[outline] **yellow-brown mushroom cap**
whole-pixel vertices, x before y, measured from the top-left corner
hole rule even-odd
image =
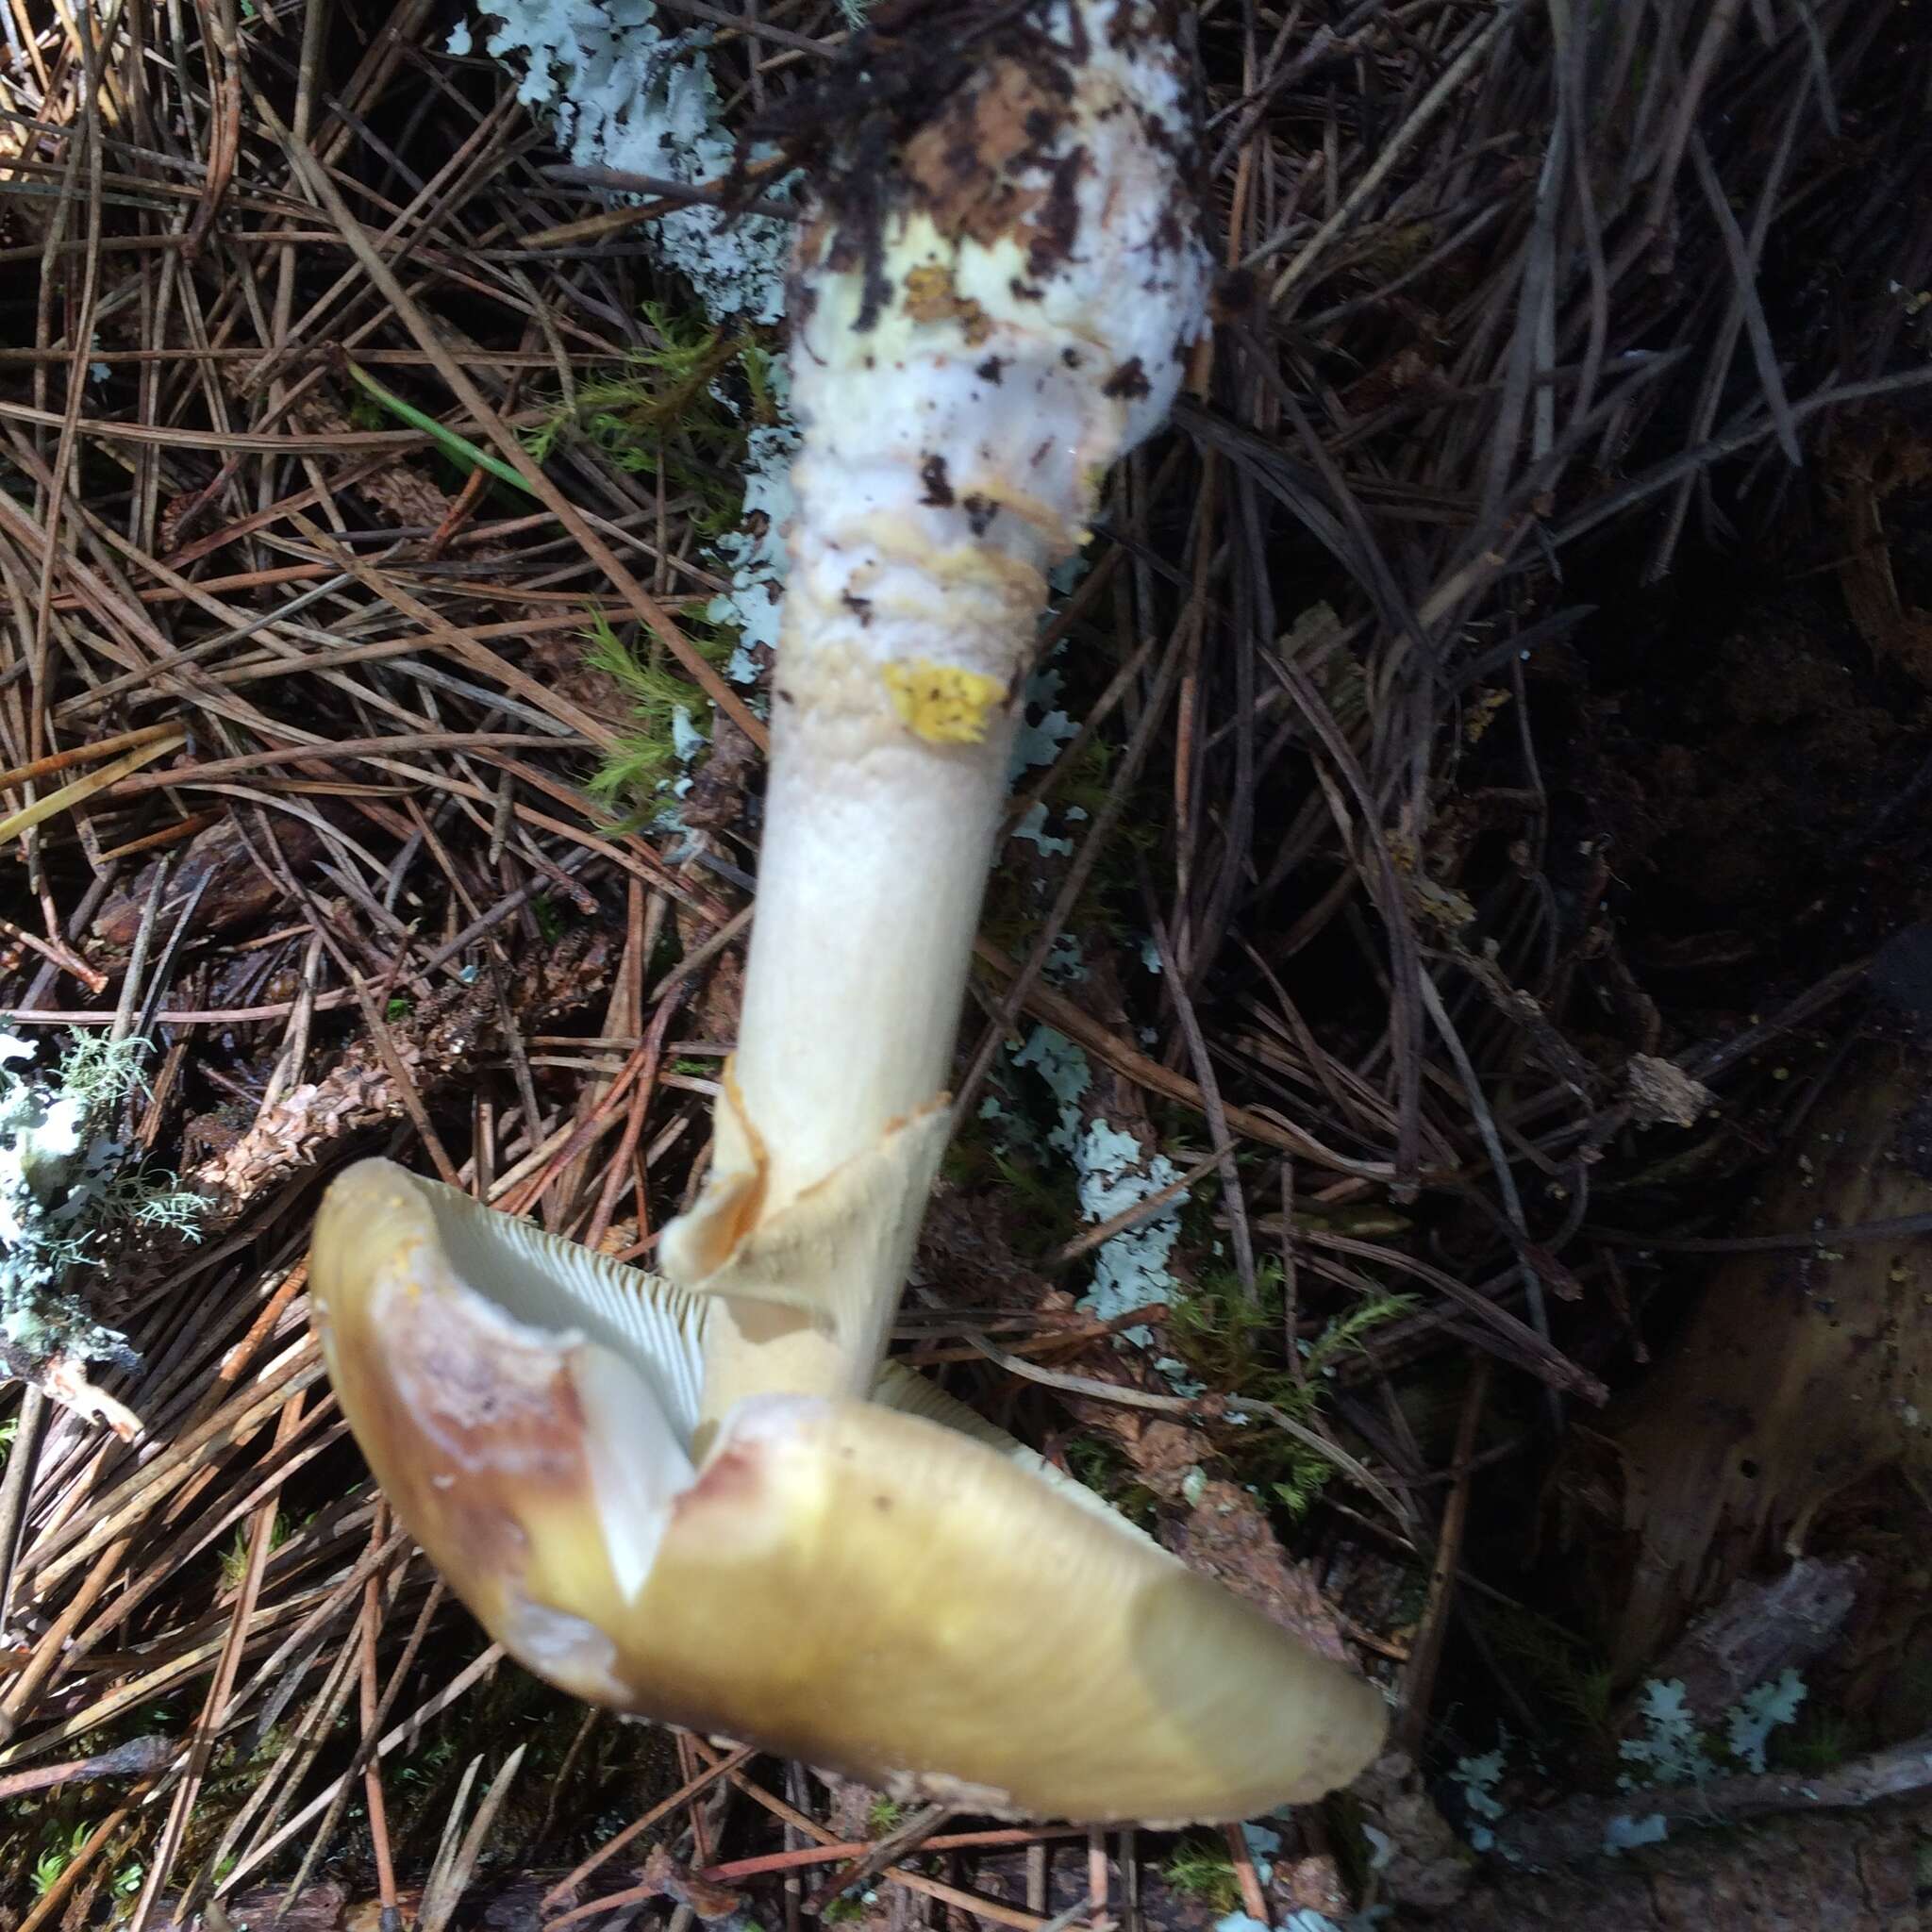
[[[1380,1748],[1382,1697],[1121,1523],[981,1440],[884,1403],[758,1395],[736,1405],[701,1469],[685,1453],[697,1401],[677,1347],[693,1348],[703,1307],[588,1256],[539,1324],[545,1238],[383,1162],[363,1162],[332,1186],[316,1226],[310,1289],[337,1396],[393,1507],[473,1611],[528,1668],[586,1699],[756,1743],[904,1795],[933,1794],[982,1811],[1099,1822],[1230,1820],[1319,1795],[1350,1780]],[[504,1293],[490,1223],[504,1229],[505,1268],[524,1277]],[[624,1293],[653,1303],[647,1319],[629,1324]]]

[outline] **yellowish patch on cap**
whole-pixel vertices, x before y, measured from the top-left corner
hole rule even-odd
[[[990,714],[1008,698],[1008,687],[998,679],[963,667],[940,664],[923,658],[888,663],[881,672],[899,719],[916,735],[930,743],[979,743],[986,738]]]

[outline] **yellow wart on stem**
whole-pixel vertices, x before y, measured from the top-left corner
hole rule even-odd
[[[930,743],[980,743],[986,739],[990,716],[1008,700],[1008,686],[994,677],[961,667],[942,665],[922,658],[885,665],[881,672],[899,719],[919,737]]]

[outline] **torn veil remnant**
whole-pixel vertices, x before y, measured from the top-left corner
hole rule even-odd
[[[585,1700],[741,1739],[908,1798],[933,1797],[979,1811],[1096,1822],[1233,1820],[1317,1796],[1353,1778],[1380,1748],[1381,1693],[1185,1565],[1092,1495],[921,1378],[888,1363],[863,1401],[770,1392],[742,1399],[721,1421],[708,1455],[694,1454],[714,1300],[692,1296],[376,1159],[340,1175],[318,1215],[309,1274],[314,1317],[337,1397],[391,1506],[465,1603],[525,1666]]]
[[[790,300],[791,391],[802,432],[774,699],[767,821],[737,1056],[719,1108],[711,1170],[693,1210],[667,1229],[658,1256],[671,1278],[718,1299],[704,1403],[710,1423],[749,1393],[864,1394],[878,1361],[950,1123],[944,1090],[1047,571],[1083,544],[1107,470],[1163,421],[1204,321],[1208,262],[1191,190],[1191,117],[1169,8],[1147,0],[910,8],[884,16],[827,97],[836,133],[813,157],[818,192],[802,226]]]
[[[758,903],[737,1053],[725,1074],[706,1186],[658,1248],[672,1288],[375,1161],[338,1179],[316,1224],[311,1300],[339,1400],[396,1511],[481,1621],[528,1667],[585,1698],[748,1740],[887,1789],[989,1811],[1102,1822],[1235,1820],[1347,1783],[1376,1753],[1385,1724],[1381,1694],[1197,1574],[1082,1490],[933,1389],[883,1362],[887,1336],[950,1122],[945,1086],[1046,571],[1082,543],[1108,465],[1160,423],[1202,325],[1208,265],[1185,186],[1190,120],[1166,8],[1150,0],[900,9],[893,17],[948,46],[920,88],[896,85],[892,45],[861,41],[842,84],[859,104],[801,233],[792,300],[791,388],[801,425]]]

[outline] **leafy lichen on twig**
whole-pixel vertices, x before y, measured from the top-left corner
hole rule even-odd
[[[109,1243],[133,1232],[169,1231],[194,1240],[203,1203],[198,1195],[147,1171],[126,1141],[110,1130],[116,1113],[139,1085],[147,1041],[76,1036],[52,1070],[32,1072],[35,1047],[13,1035],[0,1035],[0,1372],[34,1382],[72,1406],[95,1408],[125,1434],[132,1420],[85,1381],[80,1365],[104,1360],[129,1367],[136,1357],[125,1335],[99,1320],[74,1281],[75,1270],[100,1264]]]

